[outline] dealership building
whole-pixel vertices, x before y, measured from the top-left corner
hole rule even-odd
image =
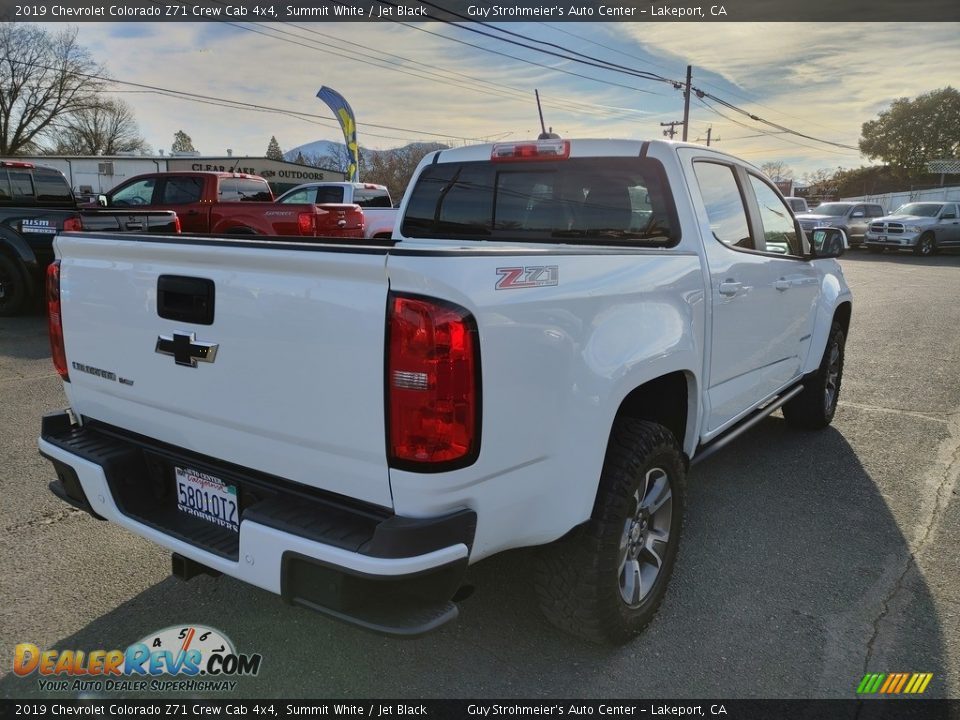
[[[10,158],[17,161],[28,162],[61,170],[77,195],[94,195],[106,192],[130,178],[139,174],[172,171],[206,171],[237,172],[257,175],[266,178],[276,196],[302,183],[321,181],[342,181],[346,178],[343,172],[291,162],[279,161],[262,157],[242,157],[230,155],[217,157],[202,156],[198,153],[175,153],[170,155],[65,156],[49,155]]]

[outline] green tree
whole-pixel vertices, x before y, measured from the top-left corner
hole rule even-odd
[[[0,156],[35,151],[45,139],[54,139],[72,116],[97,104],[98,94],[103,90],[103,82],[95,77],[103,75],[103,68],[95,63],[88,51],[77,43],[77,30],[73,28],[54,33],[35,25],[15,23],[0,23]]]
[[[275,136],[271,136],[265,156],[265,158],[282,161],[284,158],[283,153]]]
[[[173,143],[170,150],[174,153],[181,152],[196,152],[196,149],[193,144],[191,137],[182,130],[178,130],[175,134]]]
[[[904,176],[915,176],[926,172],[926,165],[929,160],[954,158],[960,156],[960,92],[950,86],[920,95],[914,99],[902,98],[893,101],[888,110],[882,111],[877,119],[863,123],[859,146],[862,153],[871,159],[881,159]]]

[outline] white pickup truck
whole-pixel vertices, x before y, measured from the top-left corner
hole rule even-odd
[[[364,239],[383,239],[391,237],[398,215],[398,209],[394,207],[387,186],[370,183],[332,182],[313,182],[300,185],[288,191],[279,197],[275,202],[296,204],[311,203],[320,205],[329,204],[354,204],[359,206],[363,215]]]
[[[421,634],[457,616],[455,598],[467,565],[510,548],[544,545],[535,580],[545,614],[559,627],[597,641],[624,642],[643,629],[660,604],[678,552],[687,468],[779,408],[790,425],[816,430],[831,422],[839,395],[852,298],[835,257],[842,247],[841,230],[816,231],[813,251],[782,197],[757,168],[710,148],[664,141],[552,140],[444,149],[425,157],[406,191],[393,247],[235,238],[61,233],[47,281],[53,360],[62,378],[71,409],[44,417],[39,447],[57,470],[51,490],[64,500],[172,550],[176,576],[225,573],[328,615],[390,634]]]

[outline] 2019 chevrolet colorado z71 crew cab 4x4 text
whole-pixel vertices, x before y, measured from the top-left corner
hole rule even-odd
[[[39,445],[58,473],[50,488],[65,500],[172,550],[176,574],[226,573],[326,614],[388,633],[423,633],[457,616],[453,598],[468,564],[513,547],[544,546],[535,581],[545,613],[558,626],[595,640],[626,641],[646,625],[663,599],[681,538],[686,468],[777,409],[797,428],[823,428],[832,420],[840,390],[852,298],[835,257],[843,248],[840,230],[813,231],[813,250],[780,194],[757,168],[710,148],[667,141],[551,140],[445,149],[425,156],[406,191],[393,246],[304,243],[250,239],[61,234],[48,280],[53,359],[63,379],[71,410],[44,418]]]

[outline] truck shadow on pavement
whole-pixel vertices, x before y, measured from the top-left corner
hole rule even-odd
[[[185,584],[168,577],[133,598],[117,598],[117,607],[56,644],[57,649],[122,649],[154,630],[177,624],[200,623],[219,628],[231,638],[240,652],[264,655],[259,677],[240,679],[233,697],[392,698],[477,697],[609,698],[854,697],[864,672],[932,672],[935,678],[925,696],[943,696],[945,663],[943,631],[928,587],[910,560],[910,551],[887,502],[843,435],[833,428],[812,434],[794,432],[776,415],[715,458],[694,469],[689,476],[687,523],[679,560],[664,606],[645,633],[630,644],[615,648],[590,645],[554,631],[539,614],[531,580],[537,560],[536,550],[513,551],[482,562],[470,570],[468,581],[477,591],[462,603],[460,620],[424,638],[405,641],[376,636],[283,603],[275,596],[227,578],[197,578]],[[23,680],[10,673],[0,681],[0,697],[38,696],[36,676]],[[95,579],[101,563],[123,563],[123,558],[104,558],[96,545],[89,547],[89,586],[74,592],[102,592]]]

